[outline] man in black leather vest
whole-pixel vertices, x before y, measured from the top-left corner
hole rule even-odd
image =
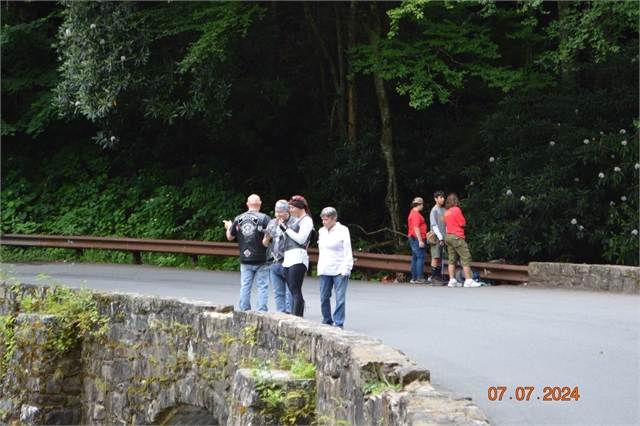
[[[239,305],[240,310],[251,310],[250,298],[254,277],[256,278],[258,290],[258,299],[255,308],[260,311],[268,311],[267,307],[269,291],[269,270],[266,261],[266,249],[261,242],[264,236],[263,231],[267,226],[270,220],[269,216],[260,212],[261,200],[258,195],[253,194],[248,197],[247,202],[248,211],[236,217],[233,222],[229,221],[223,221],[225,226],[227,239],[231,241],[237,237],[241,264],[241,285]]]

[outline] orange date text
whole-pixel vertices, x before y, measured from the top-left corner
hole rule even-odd
[[[517,387],[511,390],[504,386],[488,387],[487,397],[491,401],[515,400],[520,401],[538,400],[547,401],[578,401],[580,397],[578,387],[571,388],[569,387],[544,387],[541,395],[535,391],[535,387],[531,386]]]

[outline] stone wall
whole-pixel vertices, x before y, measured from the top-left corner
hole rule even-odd
[[[429,424],[474,425],[488,424],[486,417],[470,399],[434,390],[429,383],[429,371],[377,339],[284,314],[249,311],[234,312],[233,307],[200,301],[117,293],[102,293],[94,295],[101,313],[111,319],[102,342],[86,342],[66,361],[38,353],[37,359],[68,370],[57,374],[55,385],[48,385],[52,380],[51,369],[24,370],[25,359],[36,353],[32,349],[12,353],[0,390],[1,421],[8,423],[18,419],[27,424],[51,424],[74,423],[93,425],[155,424],[173,407],[192,406],[206,408],[221,425],[261,424],[261,408],[255,392],[255,377],[251,374],[256,365],[276,365],[279,358],[304,355],[316,368],[315,379],[301,384],[305,388],[312,387],[315,394],[315,421],[321,424],[380,425],[414,425]],[[7,283],[0,286],[0,315],[15,315],[20,299],[26,294],[44,294],[48,287],[22,284],[11,291]],[[374,396],[365,392],[366,385],[377,380],[401,386],[401,390],[386,390]],[[18,383],[30,381],[42,384],[22,389]],[[21,335],[22,322],[15,325],[15,336]],[[37,403],[57,400],[56,407]],[[0,352],[7,349],[0,342]],[[58,416],[46,415],[54,411]]]
[[[554,263],[531,262],[529,266],[530,285],[550,286],[564,288],[575,288],[617,292],[636,293],[640,292],[640,268],[615,265],[597,265]]]

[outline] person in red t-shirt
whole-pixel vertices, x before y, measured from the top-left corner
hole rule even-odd
[[[472,258],[465,239],[464,228],[466,221],[461,211],[459,199],[455,193],[451,193],[447,198],[445,204],[445,210],[444,218],[446,226],[446,231],[445,242],[447,246],[449,255],[449,262],[448,267],[450,280],[448,284],[449,287],[459,287],[464,286],[455,279],[455,266],[459,257],[461,262],[465,278],[464,287],[479,287],[481,284],[472,279],[471,266]]]
[[[408,217],[408,237],[410,246],[412,250],[412,255],[411,272],[412,276],[411,283],[428,283],[424,276],[424,264],[426,253],[425,249],[426,243],[426,223],[424,217],[419,213],[423,210],[424,204],[422,197],[415,197],[411,204],[412,208]]]

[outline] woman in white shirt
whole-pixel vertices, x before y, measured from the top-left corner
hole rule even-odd
[[[308,205],[305,198],[297,194],[289,200],[290,214],[297,219],[289,225],[283,222],[279,224],[280,228],[285,232],[285,248],[283,265],[285,279],[292,296],[291,314],[302,317],[304,312],[304,300],[301,290],[305,274],[309,267],[309,258],[307,250],[313,227],[313,223]]]

